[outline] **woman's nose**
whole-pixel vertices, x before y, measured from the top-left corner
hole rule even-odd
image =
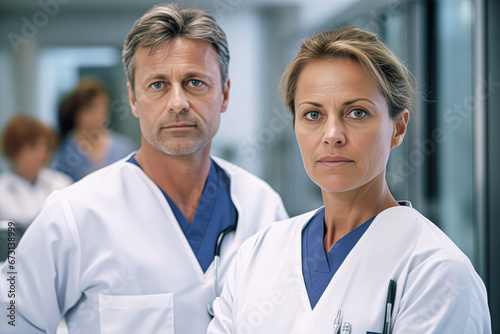
[[[325,124],[324,128],[323,143],[330,145],[341,145],[345,144],[346,140],[345,131],[342,123],[340,120],[336,120],[329,119]]]

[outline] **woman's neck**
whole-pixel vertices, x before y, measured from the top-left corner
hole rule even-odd
[[[99,146],[103,145],[106,141],[109,135],[109,131],[105,129],[87,129],[77,128],[72,131],[72,135],[76,142],[80,143],[84,143],[87,145],[95,146]]]
[[[100,164],[105,161],[108,150],[110,143],[110,136],[108,130],[98,129],[93,130],[76,130],[72,132],[73,137],[78,146],[82,148],[89,160],[90,160],[96,164]]]
[[[369,183],[360,188],[351,191],[343,192],[332,192],[322,191],[325,208],[325,220],[326,232],[324,238],[325,253],[329,251],[337,241],[371,218],[383,211],[398,204],[390,192],[383,173]]]
[[[39,171],[37,171],[37,172],[13,166],[13,172],[20,176],[24,179],[28,181],[29,183],[34,184],[35,182]]]

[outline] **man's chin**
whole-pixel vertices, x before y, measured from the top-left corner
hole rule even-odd
[[[192,155],[202,150],[207,145],[205,144],[203,145],[185,145],[173,146],[171,145],[162,147],[158,150],[168,155],[173,156],[179,156],[179,157]]]

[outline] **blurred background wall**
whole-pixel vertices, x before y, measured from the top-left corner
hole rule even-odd
[[[305,173],[294,136],[290,116],[282,105],[277,87],[280,75],[297,50],[302,39],[310,37],[314,32],[346,25],[355,25],[379,34],[386,42],[409,66],[417,79],[421,97],[410,119],[410,128],[403,145],[392,152],[387,177],[391,188],[397,199],[407,199],[448,234],[469,257],[488,286],[495,333],[500,330],[496,320],[500,315],[500,264],[496,257],[499,253],[500,229],[494,219],[500,216],[499,175],[500,161],[498,112],[500,84],[498,27],[499,1],[484,0],[183,0],[184,5],[208,9],[227,33],[231,55],[230,68],[231,87],[229,109],[222,117],[222,124],[213,146],[213,153],[235,162],[265,179],[281,194],[291,216],[321,206],[321,194]],[[130,113],[126,88],[126,80],[121,61],[122,44],[134,21],[157,2],[126,0],[0,0],[0,126],[15,113],[23,112],[36,116],[49,126],[56,127],[56,112],[61,98],[84,75],[96,75],[105,81],[111,92],[112,128],[132,138],[138,146],[140,139],[138,122]],[[0,157],[0,170],[7,168],[4,159]]]

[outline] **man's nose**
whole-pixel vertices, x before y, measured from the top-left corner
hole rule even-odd
[[[169,95],[168,107],[168,111],[171,112],[176,113],[180,113],[188,110],[189,108],[189,103],[187,97],[183,88],[181,85],[172,85]]]

